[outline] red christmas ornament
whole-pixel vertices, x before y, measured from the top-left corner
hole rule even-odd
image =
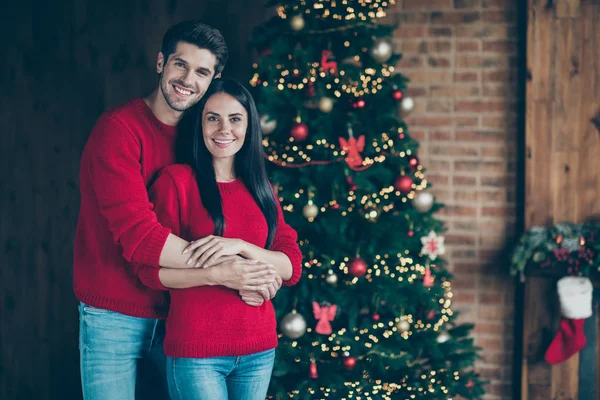
[[[265,56],[270,55],[272,54],[272,50],[268,47],[264,47],[266,48],[261,49],[259,53],[260,56]]]
[[[397,89],[392,92],[392,96],[395,101],[398,101],[402,100],[403,96],[403,92]]]
[[[317,367],[315,360],[311,360],[311,363],[309,369],[309,377],[313,379],[314,379],[318,378]]]
[[[423,285],[426,287],[432,287],[433,285],[433,278],[429,267],[427,267],[425,271],[424,276]]]
[[[292,127],[290,134],[295,140],[301,142],[305,140],[308,136],[308,128],[306,124],[301,122],[296,122]]]
[[[359,277],[363,276],[367,271],[367,264],[362,258],[358,257],[350,261],[348,265],[349,272],[352,276]]]
[[[346,180],[349,186],[349,190],[351,191],[355,191],[358,187],[357,186],[354,182],[352,178],[349,175],[348,177],[347,175]]]
[[[348,370],[352,370],[356,365],[357,361],[355,357],[349,356],[347,357],[345,357],[343,361],[344,367]]]
[[[356,108],[360,108],[360,109],[364,108],[366,104],[365,100],[361,98],[361,99],[358,100],[355,104]]]
[[[407,234],[409,237],[413,237],[414,235],[414,231],[410,230],[407,232]]]
[[[334,210],[338,210],[340,206],[339,203],[335,203],[332,205],[332,209]]]
[[[409,158],[409,166],[410,166],[412,170],[414,170],[418,167],[419,163],[419,161],[417,157],[415,156],[413,156]]]
[[[473,380],[469,379],[470,380],[466,383],[465,387],[467,388],[471,388],[475,386],[475,384]]]
[[[376,322],[380,320],[380,315],[378,314],[373,314],[372,318],[374,322],[375,321]]]
[[[436,312],[433,310],[429,311],[429,312],[427,316],[427,319],[430,320],[434,319],[436,315]]]
[[[306,89],[306,96],[310,98],[314,97],[316,95],[316,91],[314,85],[315,84],[311,81],[310,80],[307,84]]]
[[[412,178],[406,175],[401,175],[396,178],[394,184],[394,188],[404,194],[409,194],[412,190],[413,181]]]

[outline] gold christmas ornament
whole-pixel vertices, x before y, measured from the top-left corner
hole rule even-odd
[[[314,218],[318,215],[319,211],[318,207],[311,202],[313,201],[309,201],[309,203],[303,207],[303,214],[306,218],[310,219]]]
[[[402,319],[396,323],[396,328],[397,328],[399,332],[403,333],[409,331],[410,329],[410,323],[407,321],[403,319]]]
[[[447,342],[450,338],[450,336],[447,332],[443,331],[445,332],[441,332],[436,339],[439,344]]]
[[[304,18],[300,15],[295,15],[295,16],[291,18],[290,23],[291,28],[295,31],[299,31],[303,29],[305,25],[305,23]]]
[[[328,113],[332,111],[334,104],[334,102],[332,98],[326,97],[322,97],[319,102],[319,110],[325,113]]]

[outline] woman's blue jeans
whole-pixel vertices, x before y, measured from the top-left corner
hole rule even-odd
[[[275,349],[244,356],[201,358],[175,358],[167,357],[167,376],[169,387],[169,392],[172,400],[264,400],[268,389],[275,358]]]
[[[132,400],[136,398],[168,399],[165,370],[166,360],[163,350],[164,322],[159,320],[133,317],[107,310],[93,307],[81,303],[79,307],[80,328],[79,339],[81,380],[84,400]]]

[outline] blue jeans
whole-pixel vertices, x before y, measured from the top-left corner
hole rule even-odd
[[[175,358],[167,357],[167,376],[171,400],[265,400],[274,364],[275,349],[266,351],[245,356],[240,356],[204,358]]]
[[[166,359],[163,352],[164,322],[159,320],[133,317],[116,312],[97,308],[81,303],[79,307],[80,328],[79,339],[81,380],[84,400],[135,400],[137,387],[137,398],[168,399],[168,393],[166,381]]]

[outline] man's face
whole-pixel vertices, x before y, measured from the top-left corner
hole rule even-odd
[[[169,107],[176,111],[182,112],[190,108],[200,100],[206,91],[214,76],[217,61],[215,55],[207,49],[201,49],[192,44],[184,42],[179,42],[175,50],[166,61],[162,52],[158,54],[157,65],[157,72],[161,74],[160,81],[160,89]]]

